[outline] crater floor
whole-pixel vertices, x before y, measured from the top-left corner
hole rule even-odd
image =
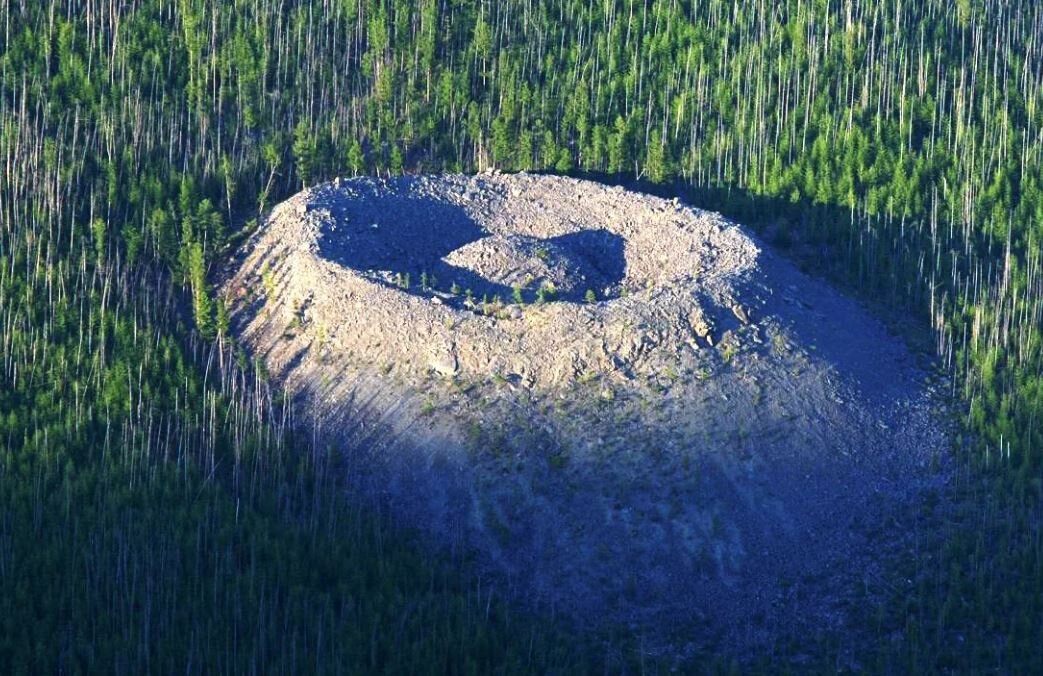
[[[946,482],[946,436],[938,421],[939,398],[904,344],[855,303],[766,250],[738,225],[687,205],[574,179],[541,176],[487,175],[338,180],[305,191],[276,207],[247,245],[223,283],[239,340],[294,394],[319,434],[349,450],[348,468],[358,492],[383,502],[438,543],[464,549],[516,593],[578,620],[629,625],[656,642],[691,645],[720,639],[748,645],[793,632],[843,627],[852,605],[881,590],[881,567],[902,537],[892,517]]]

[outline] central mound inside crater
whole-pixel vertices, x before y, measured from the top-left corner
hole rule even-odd
[[[617,296],[624,280],[626,267],[623,238],[605,230],[586,230],[544,239],[520,235],[496,235],[482,238],[454,251],[445,258],[445,262],[454,269],[462,269],[472,272],[500,289],[519,290],[523,299],[533,293],[541,299],[581,302],[588,291],[603,299]],[[454,284],[458,281],[452,272],[447,272]]]
[[[393,361],[392,369],[417,383],[430,374],[468,379],[497,375],[545,392],[596,376],[626,382],[667,368],[699,343],[709,348],[744,320],[743,302],[759,302],[759,293],[742,281],[754,268],[759,248],[722,219],[706,219],[678,203],[639,198],[621,191],[603,190],[561,205],[552,201],[547,180],[518,180],[498,186],[492,180],[481,187],[425,178],[404,178],[392,183],[354,181],[313,190],[300,215],[309,232],[300,234],[343,283],[331,294],[318,295],[311,283],[300,302],[302,324],[321,313],[326,327],[346,336],[340,325],[359,313],[334,308],[338,290],[353,289],[352,297],[366,297],[371,307],[381,308],[350,329],[350,352],[365,345],[393,346],[394,351],[367,349],[362,356]],[[737,298],[737,282],[743,284],[744,301]]]
[[[545,231],[538,235],[488,229],[461,205],[426,197],[383,194],[328,205],[335,218],[322,227],[318,240],[320,255],[382,283],[419,295],[452,290],[455,296],[476,298],[549,302],[581,302],[592,294],[600,300],[618,296],[626,279],[625,238],[605,228]]]
[[[342,449],[356,495],[380,501],[437,542],[473,551],[476,562],[528,598],[546,602],[577,621],[624,623],[654,642],[661,628],[687,623],[739,641],[776,640],[764,627],[790,626],[797,633],[837,622],[851,589],[862,589],[890,547],[901,547],[903,534],[879,527],[943,480],[945,436],[936,420],[934,391],[903,344],[858,305],[764,249],[736,223],[680,203],[582,181],[525,174],[355,179],[316,186],[274,208],[221,285],[231,303],[235,336],[295,398],[315,437]]]

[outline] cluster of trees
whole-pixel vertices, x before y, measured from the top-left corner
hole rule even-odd
[[[785,0],[779,3],[657,0],[525,0],[260,0],[233,2],[143,0],[113,3],[57,1],[0,4],[0,346],[0,495],[8,518],[0,519],[0,590],[10,631],[0,632],[0,655],[62,667],[104,658],[98,639],[128,642],[104,654],[137,666],[265,664],[265,641],[299,636],[299,665],[408,659],[388,646],[415,645],[415,659],[458,667],[509,654],[522,669],[570,665],[546,631],[525,635],[483,616],[468,593],[414,571],[388,574],[370,611],[344,567],[394,571],[403,548],[365,547],[310,567],[270,544],[309,540],[313,552],[334,551],[341,536],[352,548],[371,528],[363,517],[338,518],[324,453],[287,449],[288,405],[272,396],[245,358],[223,358],[228,315],[206,280],[233,240],[241,222],[301,186],[339,174],[496,168],[580,173],[665,186],[775,233],[779,241],[829,249],[833,270],[863,292],[929,320],[972,441],[959,485],[972,494],[944,552],[906,577],[922,581],[908,603],[879,619],[880,634],[902,632],[905,642],[869,657],[895,669],[1030,667],[1038,654],[1043,562],[1038,546],[1043,405],[1040,242],[1043,231],[1043,7],[1029,1]],[[135,580],[144,596],[119,597],[116,575]],[[341,642],[341,634],[361,616],[370,636]],[[170,618],[156,616],[162,599],[186,599]],[[25,578],[49,591],[18,592]],[[32,608],[47,593],[57,606]],[[53,624],[30,631],[41,615]],[[247,587],[231,582],[249,570]]]
[[[383,518],[346,500],[336,467],[340,449],[315,448],[293,433],[292,408],[227,336],[229,316],[207,282],[214,262],[226,250],[247,204],[282,195],[317,166],[293,168],[292,154],[312,152],[304,135],[250,133],[249,152],[215,105],[228,91],[211,89],[212,66],[200,52],[213,36],[199,14],[204,3],[161,1],[121,3],[2,3],[0,47],[0,211],[0,661],[6,673],[88,672],[399,672],[585,671],[596,667],[590,651],[554,627],[512,614],[490,592],[427,552]]]

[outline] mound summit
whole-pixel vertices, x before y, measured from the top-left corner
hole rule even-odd
[[[519,593],[583,621],[602,620],[665,633],[697,625],[711,635],[747,641],[776,635],[782,624],[795,631],[839,626],[856,589],[874,588],[885,552],[902,539],[882,524],[944,481],[945,434],[936,420],[937,397],[906,347],[858,305],[765,249],[734,222],[680,203],[569,178],[486,174],[335,181],[303,191],[274,209],[247,244],[223,283],[238,338],[301,403],[301,409],[318,434],[346,449],[353,485],[438,542],[473,553],[477,565],[493,572]]]

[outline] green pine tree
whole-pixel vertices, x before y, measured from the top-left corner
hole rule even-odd
[[[305,121],[301,120],[297,125],[294,131],[294,140],[292,149],[297,175],[301,182],[302,186],[307,186],[314,177],[313,173],[315,168],[317,147],[316,140]]]

